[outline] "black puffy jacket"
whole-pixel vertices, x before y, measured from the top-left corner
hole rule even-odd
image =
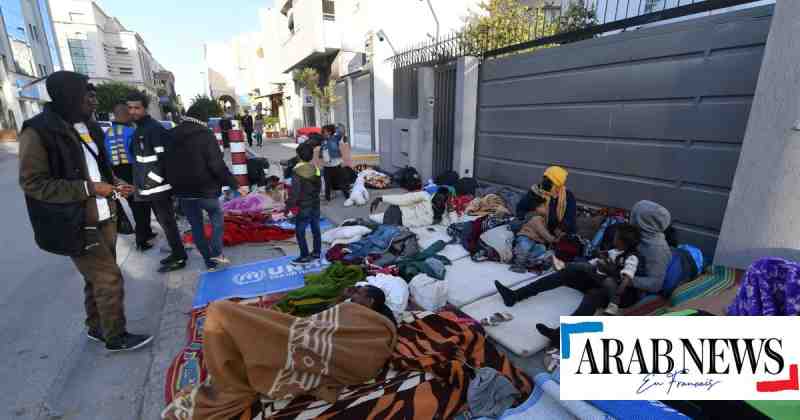
[[[204,126],[185,119],[181,124],[172,130],[172,144],[162,158],[167,169],[167,180],[172,187],[172,191],[175,196],[181,198],[219,198],[222,186],[226,185],[235,190],[240,186],[225,164],[216,139],[212,132]]]

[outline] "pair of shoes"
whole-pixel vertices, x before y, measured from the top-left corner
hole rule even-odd
[[[207,272],[216,272],[220,270],[220,264],[212,260],[205,261]]]
[[[505,286],[498,281],[494,282],[496,288],[498,292],[501,296],[506,307],[512,307],[517,303],[515,292],[511,289]]]
[[[179,256],[171,255],[166,258],[160,261],[161,267],[157,271],[160,273],[165,273],[179,270],[185,268],[187,264],[185,256]]]
[[[87,332],[87,337],[92,341],[105,343],[105,339],[104,335],[101,330],[97,329],[89,329]]]
[[[148,335],[143,335],[131,334],[126,332],[121,335],[108,340],[105,347],[110,352],[119,352],[136,350],[145,346],[153,340],[153,337]]]
[[[314,252],[311,254],[311,258],[314,260],[320,260],[321,258],[321,253],[319,252]]]
[[[141,252],[143,252],[153,248],[153,245],[148,242],[143,242],[145,243],[137,243],[136,245],[136,249]]]
[[[315,261],[316,260],[314,257],[310,256],[306,256],[304,257],[302,256],[292,261],[291,264],[297,266],[303,266],[311,263]]]
[[[609,315],[613,316],[618,314],[619,310],[619,309],[618,305],[612,302],[607,307],[604,312],[605,315]]]

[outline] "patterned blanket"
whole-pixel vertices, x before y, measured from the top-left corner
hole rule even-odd
[[[331,404],[310,396],[298,397],[291,401],[258,401],[239,418],[245,420],[288,419],[391,419],[426,420],[434,418],[452,418],[464,409],[467,398],[467,389],[472,369],[487,366],[493,367],[508,377],[523,394],[520,403],[526,399],[532,390],[532,381],[520,370],[514,367],[506,356],[499,352],[487,339],[482,327],[456,309],[437,314],[418,313],[398,327],[398,343],[388,365],[373,381],[344,389],[335,403]],[[190,365],[175,366],[171,378],[196,378],[197,383],[205,376],[201,352],[192,354],[199,360],[196,370]],[[168,379],[168,397],[176,395],[175,382]]]

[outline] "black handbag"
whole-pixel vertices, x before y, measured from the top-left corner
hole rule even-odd
[[[119,211],[117,215],[117,230],[118,234],[125,235],[131,235],[135,233],[135,230],[131,222],[124,211]]]

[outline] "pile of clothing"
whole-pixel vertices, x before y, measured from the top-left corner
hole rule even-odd
[[[386,189],[391,186],[392,180],[390,176],[384,173],[377,171],[373,169],[366,169],[359,173],[359,177],[363,177],[364,184],[367,188],[376,189]]]

